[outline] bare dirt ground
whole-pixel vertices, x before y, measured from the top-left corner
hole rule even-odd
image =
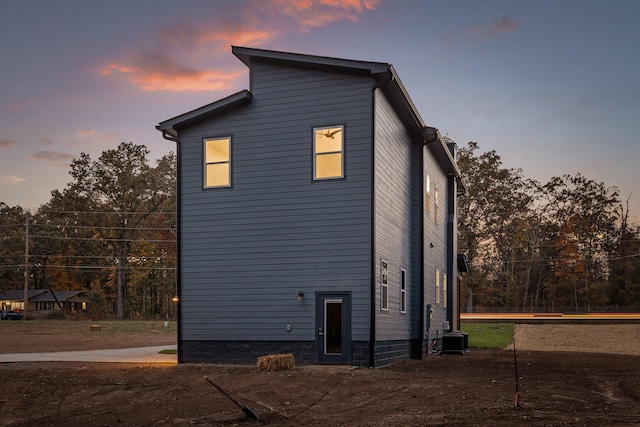
[[[535,426],[634,426],[640,424],[640,354],[616,354],[616,348],[640,347],[637,334],[640,325],[565,325],[535,325],[516,328],[519,407],[515,406],[516,380],[513,350],[472,350],[465,355],[431,356],[422,360],[412,360],[373,370],[340,366],[305,366],[278,372],[258,372],[255,366],[231,366],[201,364],[163,365],[77,363],[12,363],[0,365],[0,426],[192,426],[476,426],[513,426],[519,424]],[[57,332],[53,328],[32,340],[24,329],[20,337],[13,335],[13,328],[0,328],[4,344],[23,351],[55,351],[70,332],[62,325]],[[70,343],[84,342],[93,349],[131,342],[128,333],[148,336],[135,338],[136,345],[160,345],[176,339],[169,330],[145,333],[120,331],[114,325],[111,338],[90,333],[85,340],[69,339]],[[206,375],[223,385],[259,416],[258,420],[247,419],[240,409],[202,378]],[[573,337],[564,336],[569,332],[587,338],[585,348],[576,348]],[[616,333],[619,338],[601,349],[593,345]],[[532,343],[543,339],[554,350],[531,348]],[[563,341],[572,345],[573,351],[564,350]]]

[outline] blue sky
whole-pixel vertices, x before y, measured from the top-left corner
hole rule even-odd
[[[425,121],[462,145],[476,140],[482,151],[496,150],[507,167],[522,168],[525,176],[545,182],[553,176],[578,173],[620,189],[623,200],[629,197],[634,220],[640,220],[640,54],[639,2],[635,0],[595,1],[550,1],[266,0],[210,1],[115,0],[111,1],[63,0],[0,0],[0,157],[0,202],[34,208],[48,202],[51,190],[64,188],[69,180],[69,163],[83,151],[95,158],[124,141],[147,145],[155,159],[175,148],[153,128],[159,122],[249,87],[247,68],[230,53],[233,45],[392,63]]]

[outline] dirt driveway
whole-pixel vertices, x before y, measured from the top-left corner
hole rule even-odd
[[[247,426],[262,425],[285,426],[511,426],[521,424],[529,426],[596,426],[609,425],[632,426],[640,424],[640,356],[598,353],[518,350],[517,360],[520,407],[515,406],[516,379],[513,352],[506,350],[473,350],[466,355],[432,356],[420,361],[408,361],[375,370],[347,367],[309,366],[271,373],[259,372],[254,366],[105,364],[93,363],[13,363],[0,365],[0,426],[62,426],[75,425],[98,426]],[[206,375],[222,384],[260,416],[259,420],[248,420],[240,409],[202,378]]]

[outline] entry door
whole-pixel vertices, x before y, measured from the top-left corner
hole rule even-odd
[[[318,363],[349,363],[351,360],[351,304],[349,292],[339,293],[322,293],[318,292],[316,295],[316,332],[317,334],[316,343],[318,351]]]

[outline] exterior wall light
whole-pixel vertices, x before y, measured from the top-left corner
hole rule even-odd
[[[298,293],[297,298],[299,301],[303,300],[304,296],[304,292],[300,290]]]

